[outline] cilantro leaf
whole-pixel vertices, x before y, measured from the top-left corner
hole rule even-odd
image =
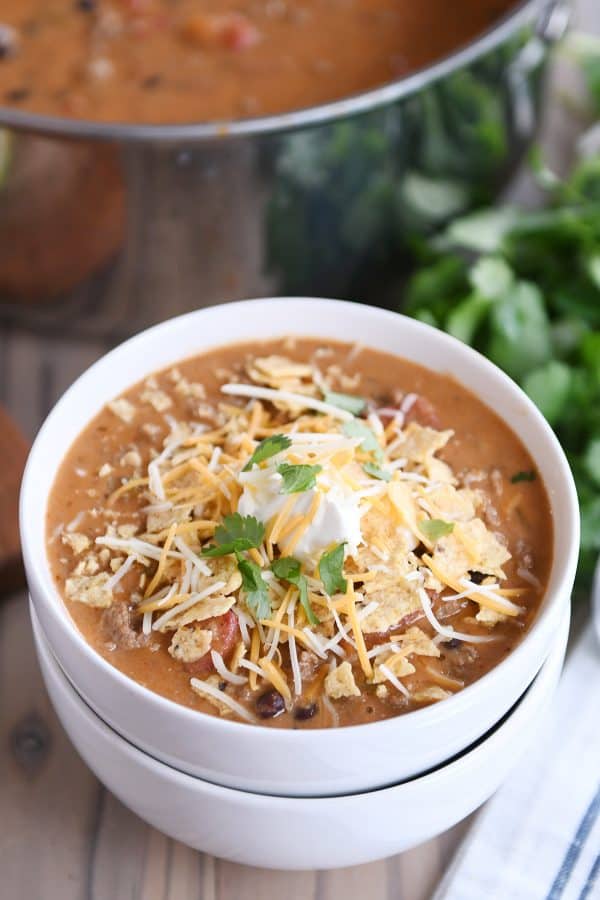
[[[363,464],[363,470],[369,475],[373,477],[384,481],[389,482],[391,478],[391,474],[388,470],[383,469],[374,463],[367,462]]]
[[[318,572],[327,594],[331,596],[337,592],[345,592],[347,589],[347,582],[343,575],[344,549],[344,542],[321,555],[318,567]]]
[[[271,569],[278,578],[285,580],[296,586],[299,591],[300,601],[303,607],[309,622],[313,625],[319,625],[320,621],[314,612],[310,603],[308,592],[308,585],[306,577],[301,572],[301,566],[299,561],[293,557],[283,557],[271,563]]]
[[[372,453],[377,461],[383,460],[383,452],[375,434],[371,428],[363,422],[357,419],[352,420],[344,423],[343,428],[343,433],[349,437],[358,437],[363,438],[359,448],[367,453]]]
[[[330,391],[326,391],[324,395],[325,402],[348,412],[356,416],[360,415],[364,410],[366,406],[366,399],[359,396]]]
[[[520,471],[514,474],[510,479],[511,483],[515,484],[521,482],[533,482],[536,478],[536,472],[532,470],[528,471]]]
[[[268,593],[268,585],[262,577],[261,569],[254,561],[237,556],[237,562],[239,571],[242,577],[242,587],[246,594],[246,605],[257,621],[268,618],[271,613],[271,605]]]
[[[320,465],[293,465],[285,463],[278,466],[277,471],[283,477],[282,493],[288,494],[306,491],[312,489],[316,483],[316,475],[323,470]]]
[[[438,519],[422,519],[418,524],[420,531],[428,538],[434,542],[440,538],[452,532],[454,528],[454,522],[448,522]]]
[[[217,528],[215,532],[215,544],[205,548],[200,552],[203,557],[218,557],[239,552],[260,546],[264,536],[265,526],[255,518],[251,516],[242,517],[238,512],[224,517],[223,522]]]
[[[277,434],[269,436],[261,441],[255,449],[252,455],[242,471],[250,471],[254,465],[268,459],[291,446],[292,442],[288,436],[281,434]]]

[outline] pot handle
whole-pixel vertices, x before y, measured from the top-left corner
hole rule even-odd
[[[551,0],[543,5],[534,28],[534,32],[508,68],[507,79],[512,101],[514,131],[518,138],[525,141],[531,139],[535,131],[537,119],[535,102],[531,84],[552,47],[562,39],[568,27],[570,16],[570,5],[568,0]]]

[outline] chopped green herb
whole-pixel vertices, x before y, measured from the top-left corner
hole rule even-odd
[[[442,537],[451,533],[454,528],[454,523],[445,521],[440,519],[422,519],[418,524],[420,531],[433,542],[435,542]]]
[[[335,406],[356,416],[360,415],[364,410],[366,406],[366,399],[362,397],[358,396],[330,391],[324,393],[324,400],[331,405]]]
[[[310,603],[308,592],[308,585],[306,577],[301,572],[301,564],[295,557],[283,557],[271,563],[271,569],[278,578],[285,580],[296,586],[299,591],[300,601],[303,607],[309,622],[313,625],[319,625],[320,621],[314,612]]]
[[[302,492],[312,489],[316,483],[316,475],[323,470],[320,465],[294,465],[283,463],[276,469],[283,479],[282,492],[288,494]]]
[[[383,451],[375,434],[371,428],[363,422],[357,419],[354,419],[343,424],[343,432],[346,436],[362,438],[360,449],[367,453],[372,453],[377,461],[383,460]]]
[[[321,556],[318,567],[319,575],[324,586],[326,593],[331,596],[337,592],[345,592],[347,589],[347,582],[343,575],[344,549],[344,543],[341,543],[331,550],[326,552]]]
[[[391,478],[391,473],[375,464],[373,463],[367,462],[363,464],[363,470],[368,474],[375,478],[382,480],[386,482],[389,482]]]
[[[268,459],[291,446],[292,442],[290,438],[282,434],[276,434],[263,439],[258,445],[242,471],[250,471],[254,465]]]
[[[265,529],[264,525],[255,518],[251,516],[242,517],[238,512],[224,517],[222,524],[218,526],[215,532],[215,544],[205,548],[200,552],[203,557],[219,557],[233,553],[238,553],[245,550],[259,547],[263,540]]]
[[[245,559],[236,554],[237,560],[238,568],[242,577],[242,587],[246,594],[246,604],[257,621],[268,618],[271,612],[271,605],[268,594],[268,586],[262,576],[261,569],[256,563],[251,560]]]
[[[527,471],[520,471],[514,474],[511,478],[511,483],[515,484],[521,482],[533,482],[536,478],[536,472],[532,470]]]

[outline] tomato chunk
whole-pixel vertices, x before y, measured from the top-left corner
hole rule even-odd
[[[239,623],[236,614],[232,610],[218,617],[213,617],[202,622],[202,628],[212,631],[212,640],[211,649],[219,652],[227,664],[240,637]],[[215,671],[210,651],[199,659],[193,662],[185,664],[185,668],[194,676],[203,677]]]
[[[243,50],[255,45],[260,38],[260,32],[246,16],[240,13],[231,12],[222,14],[196,14],[187,19],[183,28],[183,36],[189,42],[205,48],[219,47],[235,51]]]

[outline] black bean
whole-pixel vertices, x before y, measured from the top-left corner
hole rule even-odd
[[[8,91],[5,95],[5,99],[10,103],[18,103],[24,101],[29,97],[31,92],[25,88],[20,88]]]
[[[457,638],[450,638],[452,639],[442,642],[442,646],[447,649],[451,649],[451,650],[459,648],[462,644],[461,640]]]
[[[318,705],[315,701],[309,704],[304,706],[299,706],[294,709],[294,717],[296,720],[303,721],[307,720],[313,717],[318,711]]]
[[[477,585],[481,584],[485,577],[488,577],[483,573],[475,571],[469,571],[470,580]]]
[[[75,0],[75,5],[78,10],[85,12],[94,12],[98,5],[97,0]]]
[[[142,85],[143,89],[148,90],[152,90],[160,86],[162,82],[162,76],[159,74],[154,74],[149,76],[142,81]]]
[[[273,718],[279,715],[285,711],[285,705],[282,695],[275,690],[268,690],[259,697],[256,701],[256,708],[258,715],[262,718]]]

